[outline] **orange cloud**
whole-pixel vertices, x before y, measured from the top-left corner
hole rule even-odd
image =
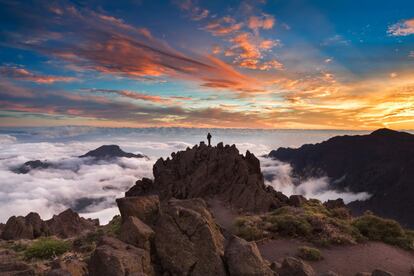
[[[273,28],[273,27],[275,23],[275,19],[272,15],[264,14],[261,16],[251,16],[248,20],[248,27],[253,30],[257,30],[261,28],[266,30],[269,29]]]
[[[389,35],[396,36],[407,36],[413,34],[414,34],[414,18],[410,19],[404,20],[390,26],[387,31]]]
[[[12,78],[18,80],[29,81],[34,82],[40,84],[51,84],[57,82],[68,82],[75,81],[76,79],[72,77],[53,76],[47,75],[41,75],[35,74],[31,72],[26,69],[17,67],[12,67],[2,66],[4,67],[0,67],[0,74],[9,78]]]
[[[206,30],[216,36],[223,36],[228,35],[234,33],[242,28],[243,24],[241,23],[237,23],[235,19],[229,16],[226,16],[221,18],[210,21],[204,28]]]

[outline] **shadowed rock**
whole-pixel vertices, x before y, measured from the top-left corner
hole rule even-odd
[[[50,220],[46,221],[50,234],[56,235],[62,238],[66,238],[70,237],[77,236],[85,232],[94,231],[99,224],[99,221],[95,220],[87,219],[81,217],[75,212],[70,209],[68,209],[58,215],[54,215]]]
[[[162,213],[155,227],[155,247],[163,269],[173,275],[226,275],[225,267],[222,258],[224,253],[223,242],[224,239],[213,219],[207,209],[205,202],[199,199],[190,199],[188,200],[171,200],[163,205],[162,209]]]
[[[27,239],[32,239],[47,235],[49,232],[47,224],[41,220],[40,216],[36,213],[31,212],[26,217],[18,216],[19,217],[14,216],[10,217],[4,227],[2,233],[1,238],[6,240]]]
[[[103,237],[98,246],[91,257],[88,265],[89,275],[94,276],[101,276],[103,275],[108,276],[131,275],[153,275],[154,273],[151,263],[150,255],[148,251],[133,246],[111,237]]]
[[[219,198],[233,207],[247,211],[267,211],[285,205],[288,198],[269,187],[265,187],[263,176],[260,169],[260,162],[254,155],[247,151],[245,156],[240,154],[235,146],[223,146],[222,142],[215,147],[209,147],[202,143],[190,149],[172,154],[172,159],[159,159],[153,167],[154,181],[147,179],[140,180],[127,192],[125,196],[134,196],[158,193],[161,200],[167,200],[171,198],[185,199],[192,198]]]

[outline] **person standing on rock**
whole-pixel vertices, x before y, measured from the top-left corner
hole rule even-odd
[[[207,134],[208,146],[211,146],[211,141],[212,135],[209,133]]]

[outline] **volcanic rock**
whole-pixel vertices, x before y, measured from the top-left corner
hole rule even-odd
[[[280,276],[312,276],[316,275],[312,267],[306,263],[298,259],[291,257],[289,257],[284,259],[282,263],[282,267],[280,268],[278,272]]]
[[[293,168],[293,175],[298,178],[318,177],[325,176],[329,177],[331,188],[339,191],[366,192],[373,196],[367,200],[354,202],[348,205],[356,214],[362,214],[365,210],[370,210],[381,216],[395,219],[407,226],[414,227],[414,205],[412,199],[414,195],[414,135],[404,132],[400,132],[387,129],[380,129],[368,135],[338,136],[321,143],[304,145],[298,149],[282,148],[270,152],[268,156],[291,164]]]
[[[143,249],[132,246],[114,238],[110,237],[103,237],[90,259],[88,266],[89,274],[91,276],[101,276],[103,275],[108,276],[131,275],[153,275],[154,271],[152,266],[149,252]]]
[[[154,232],[149,226],[142,222],[139,218],[135,217],[129,216],[124,221],[121,226],[119,237],[124,242],[146,250],[150,251],[151,247],[151,242],[154,237]]]
[[[227,241],[227,245],[225,249],[225,258],[226,262],[230,275],[273,275],[275,274],[270,268],[264,261],[255,243],[253,242],[248,242],[235,236],[233,236]]]
[[[26,217],[18,216],[19,217],[14,216],[10,217],[7,222],[1,234],[1,238],[5,240],[28,239],[32,239],[40,237],[48,234],[48,228],[44,221],[41,220],[40,216],[36,213],[31,212]]]
[[[215,224],[211,215],[208,211],[205,202],[200,199],[178,200],[173,199],[163,204],[161,215],[155,226],[155,247],[162,266],[163,270],[173,275],[226,275],[225,265],[222,258],[224,254],[223,237],[217,225]]]
[[[61,213],[53,216],[50,220],[46,221],[50,234],[58,236],[62,238],[67,238],[81,235],[83,233],[91,231],[94,231],[99,224],[99,221],[87,219],[81,217],[75,212],[70,209],[67,209]]]
[[[144,158],[147,156],[140,154],[136,154],[125,152],[117,145],[104,145],[94,150],[90,151],[83,155],[79,156],[81,158],[90,157],[99,160],[108,160],[108,159],[124,157],[129,158]]]
[[[263,176],[260,169],[260,162],[254,155],[247,151],[245,156],[241,155],[235,146],[225,146],[221,143],[214,147],[207,146],[203,143],[190,149],[172,154],[172,158],[160,159],[156,162],[153,168],[154,181],[145,180],[137,181],[136,185],[127,192],[126,196],[135,196],[158,193],[161,200],[167,200],[171,198],[183,199],[194,198],[203,198],[207,199],[216,197],[238,209],[257,212],[268,211],[286,204],[287,200],[286,196],[273,190],[273,188],[265,186]]]
[[[335,200],[327,200],[327,201],[323,203],[326,208],[330,209],[345,208],[346,206],[342,198],[339,198]]]
[[[160,203],[159,199],[157,195],[150,196],[137,196],[120,198],[116,199],[117,204],[121,214],[123,220],[131,216],[136,217],[143,221],[145,223],[151,225],[155,222],[158,217],[160,209]]]

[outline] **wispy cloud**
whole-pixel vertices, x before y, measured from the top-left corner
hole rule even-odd
[[[198,82],[202,87],[205,79],[222,79],[237,86],[233,91],[246,90],[251,90],[251,86],[258,83],[237,72],[231,67],[222,62],[213,61],[210,57],[202,54],[198,55],[189,55],[174,49],[164,41],[156,39],[147,29],[130,25],[118,18],[86,9],[80,9],[73,6],[63,6],[58,9],[58,14],[45,7],[47,14],[24,14],[36,22],[36,28],[26,32],[19,32],[6,37],[7,43],[13,46],[37,51],[43,54],[64,60],[67,63],[83,70],[90,70],[108,74],[141,80],[162,80],[166,78],[181,79]],[[46,34],[54,33],[48,30],[56,25],[64,27],[64,31],[58,36]],[[65,78],[44,78],[36,81],[50,82],[55,81],[69,81]],[[29,7],[23,6],[19,13],[31,13]],[[14,74],[28,78],[26,72],[19,70]]]
[[[55,76],[49,75],[43,75],[34,73],[24,68],[19,67],[15,66],[3,66],[1,67],[0,68],[0,74],[6,77],[14,79],[19,80],[34,82],[40,84],[51,84],[57,82],[71,82],[76,80],[76,78],[72,77]]]
[[[414,34],[414,18],[411,19],[403,20],[399,22],[388,27],[387,33],[392,36],[406,36]]]

